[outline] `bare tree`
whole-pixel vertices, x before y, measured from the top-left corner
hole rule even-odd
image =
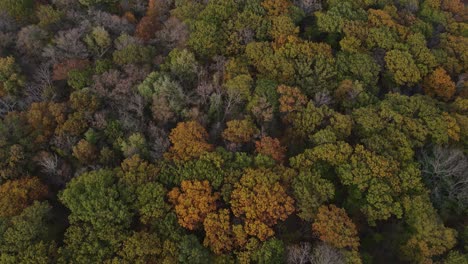
[[[314,99],[314,105],[316,105],[318,107],[324,105],[330,105],[332,102],[332,97],[328,91],[324,90],[325,91],[318,92],[315,94]]]
[[[468,157],[464,154],[462,150],[450,147],[436,146],[428,151],[422,151],[419,159],[422,166],[423,179],[431,190],[431,198],[435,206],[440,209],[444,209],[446,204],[452,203],[461,210],[467,209],[468,205]]]
[[[8,112],[11,112],[15,110],[17,103],[18,102],[10,100],[7,98],[0,98],[0,118],[4,117]]]
[[[287,250],[287,263],[290,264],[304,264],[309,263],[310,260],[312,256],[311,244],[308,242],[304,242],[299,244],[289,246]]]
[[[302,9],[306,14],[310,14],[315,11],[321,10],[322,8],[322,0],[295,0],[294,3]]]
[[[128,21],[124,18],[105,12],[97,10],[90,10],[88,14],[94,26],[99,26],[103,27],[110,32],[113,36],[118,36],[122,34],[132,34],[135,30],[135,26]]]
[[[185,44],[188,39],[189,35],[189,31],[187,26],[181,21],[175,17],[171,17],[163,23],[163,28],[156,33],[156,37],[157,41],[163,44],[167,50],[171,50],[177,47],[181,48],[185,46]]]
[[[69,30],[59,31],[55,37],[53,41],[55,45],[50,44],[44,48],[43,56],[50,59],[54,63],[61,61],[64,59],[77,58],[83,59],[89,56],[86,45],[80,40],[89,30],[89,26],[83,24],[82,26],[74,28]]]
[[[310,259],[310,263],[313,264],[344,264],[345,262],[344,256],[342,254],[339,250],[325,243],[321,242],[314,247],[313,252]]]
[[[45,153],[39,156],[38,163],[42,168],[42,171],[48,175],[54,175],[57,173],[59,164],[58,156],[55,154]]]

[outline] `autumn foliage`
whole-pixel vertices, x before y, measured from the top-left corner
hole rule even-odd
[[[247,239],[247,235],[243,229],[242,225],[233,225],[231,222],[230,211],[226,209],[222,209],[217,212],[210,213],[205,219],[203,223],[204,229],[206,233],[204,245],[210,247],[216,254],[220,254],[224,252],[229,252],[236,248],[241,247],[246,243]]]
[[[7,181],[0,186],[0,217],[8,217],[16,215],[20,213],[24,209],[30,205],[36,200],[44,199],[48,194],[48,190],[47,186],[40,182],[40,180],[36,177],[31,177],[29,178],[24,178],[17,180],[13,180]]]
[[[223,132],[223,138],[231,142],[236,143],[246,143],[252,140],[253,137],[259,132],[255,125],[252,121],[246,119],[242,120],[234,120],[227,122],[227,128]]]
[[[294,201],[291,197],[287,195],[285,188],[278,182],[280,176],[271,170],[265,169],[248,169],[238,183],[236,184],[231,196],[231,202],[232,210],[235,216],[245,218],[246,224],[245,228],[247,233],[256,236],[261,240],[265,240],[273,234],[271,227],[281,220],[284,221],[294,210]]]
[[[359,239],[357,230],[355,225],[346,213],[344,209],[336,207],[334,204],[329,206],[323,206],[318,209],[317,217],[312,226],[313,229],[322,241],[329,243],[338,248],[350,248],[356,251],[359,246]]]
[[[204,128],[198,123],[194,121],[190,121],[188,122],[182,122],[177,125],[177,127],[172,130],[169,136],[169,138],[173,145],[172,146],[169,151],[168,156],[175,160],[185,161],[196,158],[200,157],[204,153],[212,150],[213,146],[207,142],[208,134]]]
[[[255,144],[256,148],[256,152],[263,155],[269,156],[279,163],[283,162],[285,157],[286,147],[283,147],[278,139],[269,137],[262,137],[260,141],[256,141]]]
[[[168,193],[169,201],[174,205],[176,214],[177,214],[179,224],[187,229],[192,230],[199,228],[208,214],[216,210],[216,202],[220,197],[218,193],[213,193],[210,185],[208,181],[183,181],[180,188],[175,188]]]
[[[425,78],[423,84],[423,88],[425,93],[433,97],[439,97],[444,100],[448,100],[452,98],[456,91],[455,83],[451,79],[447,72],[443,68],[439,67]]]

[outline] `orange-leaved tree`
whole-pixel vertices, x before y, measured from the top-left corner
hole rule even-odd
[[[174,160],[185,161],[200,157],[204,153],[212,150],[213,146],[207,142],[208,134],[204,127],[197,122],[193,121],[187,122],[182,122],[177,125],[170,133],[169,138],[172,144],[173,144],[169,151],[165,156]]]
[[[23,209],[24,209],[30,205],[36,200],[43,199],[48,194],[48,190],[47,186],[41,183],[37,177],[32,177],[28,178],[22,178],[22,179],[6,181],[5,183],[0,186],[0,217],[9,217],[17,215],[21,213]]]
[[[184,227],[190,230],[198,229],[203,222],[207,214],[216,210],[216,202],[220,197],[219,193],[213,193],[210,185],[208,181],[183,181],[181,184],[181,188],[175,188],[168,193],[169,200],[175,207],[175,211],[177,215],[179,224]]]
[[[235,216],[244,218],[245,222],[245,230],[250,235],[257,236],[260,240],[264,241],[275,233],[271,228],[280,220],[284,221],[290,214],[294,212],[294,201],[286,192],[286,188],[280,184],[280,180],[281,176],[272,169],[263,169],[247,169],[240,181],[236,184],[231,196],[231,204],[232,210]]]
[[[453,96],[456,91],[456,87],[455,84],[445,70],[441,67],[439,67],[425,78],[423,84],[423,88],[425,93],[433,97],[437,96],[445,100],[449,100]]]
[[[358,232],[355,225],[349,217],[344,209],[336,207],[335,205],[325,206],[326,205],[319,207],[316,221],[312,224],[313,231],[317,233],[322,241],[326,242],[337,248],[350,248],[356,251],[359,246],[359,241]]]
[[[231,142],[236,143],[246,143],[252,140],[252,139],[259,131],[255,125],[251,120],[246,119],[242,120],[234,120],[227,122],[227,127],[222,134],[223,138]]]
[[[232,225],[230,219],[230,213],[228,209],[222,209],[217,212],[210,213],[205,219],[203,224],[206,235],[204,241],[204,245],[211,248],[215,254],[220,254],[224,252],[228,252],[236,248],[241,247],[247,242],[247,235],[243,229],[242,225]]]
[[[260,141],[256,141],[255,146],[256,144],[256,152],[270,157],[274,159],[276,161],[281,163],[283,162],[285,157],[286,147],[282,146],[279,140],[275,138],[267,137],[262,137]]]

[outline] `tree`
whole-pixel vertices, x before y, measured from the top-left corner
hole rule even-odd
[[[260,141],[256,141],[255,144],[256,148],[256,152],[263,155],[269,156],[279,163],[283,162],[285,157],[286,147],[283,147],[278,139],[269,137],[262,137]]]
[[[102,4],[112,4],[117,2],[117,0],[79,0],[79,1],[81,4],[89,7],[90,6]]]
[[[321,242],[312,250],[312,254],[310,257],[310,263],[313,264],[319,264],[332,263],[341,264],[348,263],[342,253],[342,252],[326,243]]]
[[[319,171],[314,171],[302,170],[293,180],[292,186],[294,198],[296,199],[297,204],[296,206],[299,212],[297,215],[301,218],[307,221],[313,220],[319,207],[325,202],[333,198],[335,193],[335,189],[333,183],[321,177]]]
[[[187,235],[182,238],[182,240],[179,244],[178,249],[178,263],[185,264],[203,264],[211,261],[211,257],[208,250],[200,243],[195,235]]]
[[[73,148],[73,156],[79,160],[82,164],[90,164],[94,162],[97,158],[97,148],[92,144],[88,141],[84,139],[81,139]]]
[[[72,212],[69,216],[69,221],[73,224],[86,223],[91,229],[92,236],[105,240],[110,240],[118,232],[122,232],[129,227],[133,216],[130,205],[132,199],[131,195],[125,187],[118,184],[116,175],[111,171],[102,169],[81,174],[70,181],[65,189],[59,195],[60,201]]]
[[[419,157],[420,162],[422,166],[421,170],[423,175],[423,180],[431,191],[430,195],[432,203],[444,215],[448,215],[453,211],[456,213],[464,212],[468,207],[468,185],[467,181],[468,159],[466,155],[460,149],[436,146],[429,150],[424,150]]]
[[[247,239],[247,235],[241,225],[233,225],[231,222],[230,211],[227,209],[220,209],[219,211],[208,214],[203,223],[205,234],[206,232],[205,238],[203,244],[211,249],[215,254],[227,253],[237,248],[242,247],[246,243]]]
[[[156,181],[160,169],[154,165],[144,160],[137,154],[136,154],[122,161],[120,168],[117,172],[117,177],[118,175],[120,181],[127,186],[131,187],[135,186],[136,187],[144,185]]]
[[[289,245],[287,249],[287,263],[290,264],[306,264],[311,258],[312,250],[311,244],[308,242],[301,242],[303,243]]]
[[[22,213],[5,220],[1,225],[3,230],[0,233],[0,259],[5,260],[5,258],[12,259],[12,263],[50,263],[56,261],[57,251],[56,245],[51,237],[52,227],[50,224],[52,207],[46,202],[39,202],[35,201],[32,205],[24,209]]]
[[[288,196],[284,187],[279,183],[281,170],[278,172],[268,169],[247,169],[239,182],[235,184],[235,187],[231,195],[231,209],[236,217],[242,217],[246,222],[245,230],[249,234],[257,237],[263,242],[274,233],[271,227],[275,225],[279,220],[285,220],[294,210],[294,200]]]
[[[357,230],[355,225],[346,213],[344,209],[336,207],[335,205],[330,205],[328,206],[321,206],[318,210],[317,217],[312,226],[313,230],[318,234],[321,240],[330,244],[338,248],[349,248],[355,250],[357,250],[359,246],[359,239]]]
[[[175,160],[186,161],[200,157],[204,153],[211,151],[213,148],[213,146],[207,142],[208,134],[204,128],[198,123],[194,121],[187,122],[178,123],[176,127],[171,132],[169,136],[171,143],[173,144],[166,156],[170,158]]]
[[[405,197],[403,204],[405,211],[405,221],[407,224],[410,231],[409,233],[409,237],[401,248],[403,254],[402,257],[406,260],[419,263],[430,263],[432,257],[444,254],[446,252],[455,246],[457,233],[455,230],[445,227],[437,214],[436,210],[433,208],[428,196],[423,194],[415,197]]]
[[[288,113],[302,110],[307,104],[307,97],[303,94],[302,93],[299,88],[280,85],[277,89],[280,96],[279,100],[280,104],[280,111],[284,113]]]
[[[275,238],[274,238],[265,242],[254,252],[252,256],[252,260],[253,260],[260,264],[281,264],[285,263],[286,256],[285,253],[285,247],[283,241]]]
[[[421,80],[421,74],[411,54],[405,51],[393,50],[386,53],[385,60],[386,64],[389,71],[392,75],[395,82],[399,85],[405,85],[403,84],[413,85]]]
[[[23,28],[18,32],[18,38],[16,44],[16,48],[22,53],[27,55],[36,57],[40,55],[40,53],[46,44],[48,38],[48,34],[46,31],[35,25],[31,25]]]
[[[137,154],[143,157],[147,157],[148,155],[148,148],[146,139],[143,134],[139,133],[135,133],[131,135],[130,135],[127,140],[123,141],[120,143],[121,149],[123,153],[126,157],[130,157],[135,155]]]
[[[26,117],[29,124],[35,131],[35,143],[43,143],[47,141],[56,131],[59,126],[63,124],[66,120],[66,109],[65,104],[49,102],[40,102],[36,103],[32,103],[29,109],[26,113]]]
[[[183,181],[181,184],[181,188],[175,188],[168,193],[169,200],[175,207],[175,211],[178,217],[178,221],[180,225],[190,230],[198,229],[208,214],[216,210],[216,202],[220,197],[219,193],[213,193],[210,185],[208,181]]]
[[[0,57],[0,98],[6,95],[17,96],[21,94],[25,84],[25,77],[21,73],[19,66],[15,62],[15,58],[11,56],[6,57]]]
[[[138,87],[139,92],[144,98],[153,99],[153,105],[152,110],[154,119],[163,124],[173,120],[175,117],[183,115],[184,111],[186,111],[187,104],[189,100],[185,92],[180,84],[172,79],[169,75],[165,73],[153,72],[147,76],[143,82]]]
[[[165,188],[159,183],[150,182],[138,187],[136,190],[136,197],[135,206],[140,216],[140,220],[142,223],[149,224],[159,219],[163,218],[169,209],[169,205],[165,202],[164,198],[167,192]]]
[[[254,123],[248,119],[244,119],[242,120],[233,120],[227,122],[227,128],[223,131],[222,135],[224,139],[234,143],[245,143],[250,142],[255,135],[259,132]]]
[[[380,67],[374,60],[370,55],[359,53],[354,53],[350,54],[346,53],[339,53],[337,57],[337,62],[338,76],[342,79],[358,80],[368,87],[372,87],[376,85],[379,79]]]
[[[154,58],[155,53],[155,49],[151,46],[147,46],[140,44],[137,40],[127,34],[123,34],[114,41],[117,49],[112,54],[113,61],[117,64],[121,66],[128,64],[146,64],[151,63]]]
[[[450,100],[456,91],[455,83],[451,79],[445,70],[441,67],[439,67],[430,74],[424,79],[423,86],[425,93],[433,97],[437,96],[445,100]]]
[[[34,5],[34,1],[32,0],[0,0],[0,9],[5,11],[11,16],[18,20],[27,20],[31,19],[31,15],[33,10]]]
[[[133,262],[136,263],[153,263],[158,261],[162,252],[162,245],[160,239],[154,234],[143,231],[135,232],[130,236],[123,241],[123,245],[117,254],[127,263]]]
[[[36,15],[39,21],[38,26],[42,28],[46,28],[52,25],[56,24],[61,20],[64,15],[62,11],[54,9],[54,7],[50,5],[39,5],[36,11]]]
[[[193,53],[186,49],[173,49],[168,55],[165,62],[161,67],[164,70],[170,72],[172,77],[185,83],[191,84],[196,81],[198,72],[200,67]]]
[[[102,57],[107,51],[110,47],[112,43],[109,33],[107,32],[105,28],[101,27],[94,27],[90,33],[86,36],[84,40],[90,50],[92,50],[98,57]]]
[[[14,180],[7,181],[0,186],[0,217],[9,217],[17,215],[21,213],[23,209],[24,209],[30,205],[36,200],[40,200],[45,198],[48,194],[48,190],[47,186],[40,182],[40,180],[36,177],[31,177],[29,178],[25,178]]]
[[[273,17],[276,17],[280,15],[284,15],[288,13],[292,3],[286,0],[267,0],[262,2],[262,6],[266,9],[269,15]]]

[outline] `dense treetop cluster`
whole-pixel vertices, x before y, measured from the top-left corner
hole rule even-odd
[[[375,263],[468,264],[468,12],[462,0],[0,0],[0,263],[72,263],[255,264]]]

